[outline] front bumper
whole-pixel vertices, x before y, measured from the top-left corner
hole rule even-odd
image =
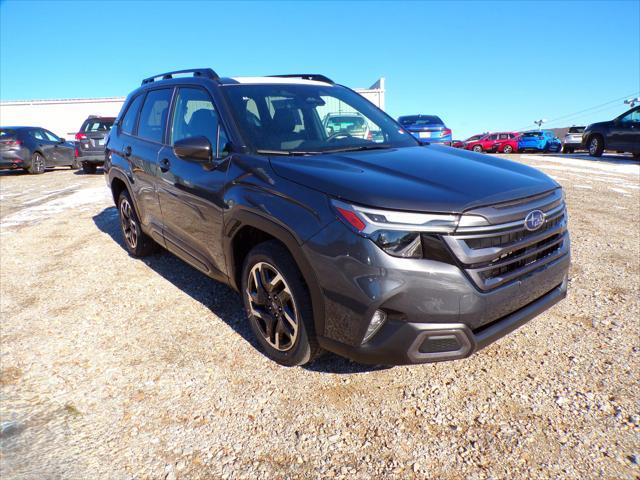
[[[362,363],[401,364],[421,363],[456,359],[468,356],[515,329],[562,299],[566,293],[566,281],[570,260],[569,245],[561,257],[521,278],[489,291],[480,291],[457,265],[426,259],[397,258],[386,254],[371,241],[354,234],[341,221],[335,221],[305,243],[302,248],[313,269],[323,295],[325,316],[324,325],[316,325],[320,345],[324,348]],[[388,313],[388,319],[371,339],[363,343],[370,320],[378,308]]]
[[[404,364],[427,363],[460,359],[465,358],[512,332],[565,298],[567,293],[567,281],[566,276],[562,283],[535,301],[477,331],[473,331],[465,323],[424,323],[390,322],[367,343],[357,347],[350,346],[326,339],[320,342],[323,347],[360,363],[389,364]]]

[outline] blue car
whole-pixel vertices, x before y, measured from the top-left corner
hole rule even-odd
[[[451,146],[452,142],[452,133],[451,129],[447,128],[442,120],[438,116],[432,115],[409,115],[399,117],[398,122],[406,129],[414,135],[417,139],[431,143],[438,143]]]
[[[553,132],[545,130],[536,130],[522,133],[518,140],[518,152],[530,151],[553,152],[558,152],[561,150],[562,146],[560,139],[555,136]]]

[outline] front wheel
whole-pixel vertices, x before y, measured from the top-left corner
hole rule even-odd
[[[44,174],[46,167],[45,157],[36,151],[32,156],[31,160],[31,164],[27,171],[31,174]]]
[[[71,169],[74,170],[78,170],[80,167],[80,165],[76,157],[72,160],[72,164],[70,166]]]
[[[511,154],[513,151],[513,147],[510,145],[505,145],[503,148],[503,153],[507,154]]]
[[[601,137],[596,135],[590,139],[589,144],[589,154],[592,156],[599,157],[603,154],[604,148],[604,143]]]
[[[304,279],[290,253],[278,241],[267,241],[253,248],[246,257],[242,274],[242,291],[244,306],[252,330],[263,350],[269,358],[284,366],[302,365],[315,359],[322,352],[316,340],[310,295]]]

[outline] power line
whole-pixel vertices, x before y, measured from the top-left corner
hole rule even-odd
[[[634,93],[620,97],[602,104],[596,105],[583,110],[578,111],[573,113],[561,116],[548,121],[547,123],[554,123],[560,120],[564,120],[586,112],[590,112],[590,114],[597,112],[591,112],[591,110],[595,110],[600,108],[606,106],[625,100],[639,93],[639,92],[634,92]],[[524,130],[535,125],[536,124],[529,124],[524,127],[517,129],[516,131]]]

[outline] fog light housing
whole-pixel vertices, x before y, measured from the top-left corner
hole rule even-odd
[[[381,327],[387,319],[387,315],[384,311],[380,310],[376,310],[373,315],[371,319],[363,340],[362,342],[363,344],[370,340]]]

